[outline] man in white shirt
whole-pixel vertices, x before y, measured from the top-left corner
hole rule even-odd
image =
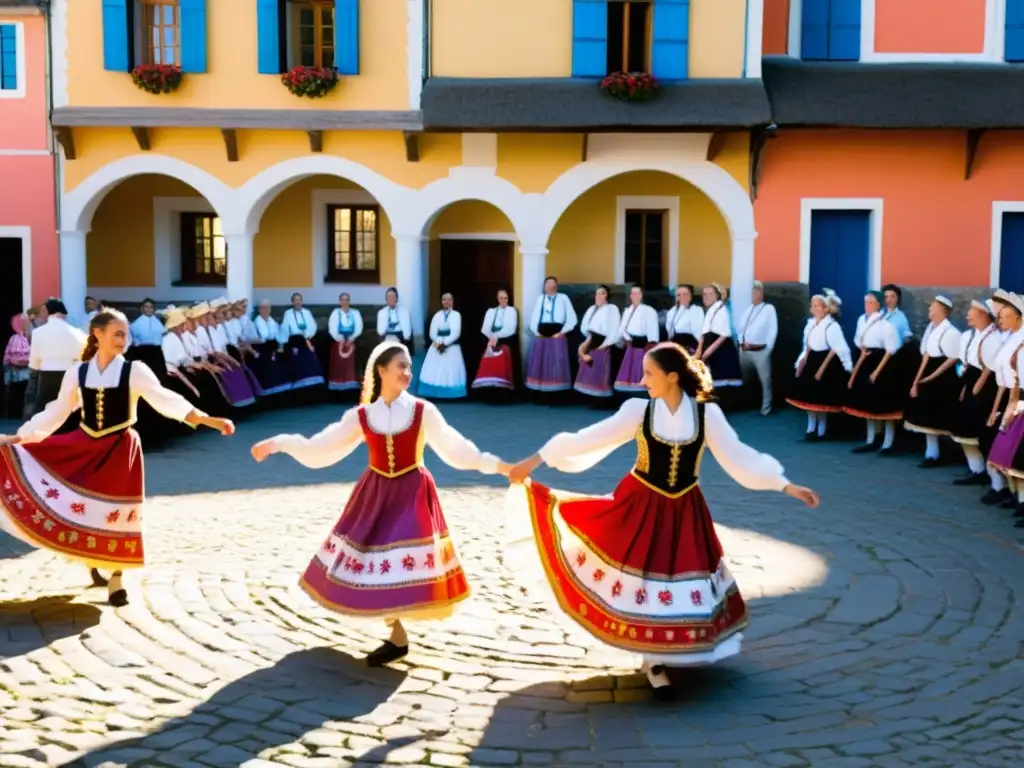
[[[760,383],[762,395],[761,410],[762,415],[770,415],[772,408],[772,370],[771,355],[778,336],[778,319],[775,307],[764,301],[764,285],[759,281],[755,281],[752,293],[752,303],[744,312],[737,327],[740,350],[740,361],[744,379],[752,378],[755,374]]]
[[[66,371],[81,358],[87,339],[86,333],[68,323],[66,306],[59,299],[51,298],[46,303],[48,321],[34,331],[31,337],[29,369],[37,374],[38,380],[32,412],[39,412],[50,402],[57,398]]]

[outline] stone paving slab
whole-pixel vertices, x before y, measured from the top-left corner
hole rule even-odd
[[[1024,662],[1019,659],[1024,623],[1015,595],[1024,575],[1022,552],[1006,513],[977,506],[977,491],[949,485],[962,468],[918,471],[911,456],[890,460],[850,455],[846,444],[805,445],[796,415],[733,417],[744,440],[779,457],[792,480],[816,486],[825,498],[822,508],[810,513],[785,496],[740,490],[709,460],[702,481],[733,571],[752,610],[744,654],[711,668],[676,671],[678,702],[654,704],[633,655],[612,651],[551,613],[542,599],[524,593],[501,565],[502,479],[453,471],[427,456],[476,595],[450,621],[410,626],[414,650],[396,669],[368,670],[359,659],[386,634],[380,623],[333,616],[310,601],[296,586],[297,577],[335,520],[366,458],[363,449],[339,466],[314,473],[278,456],[259,466],[246,456],[251,442],[279,431],[312,433],[342,414],[337,405],[261,414],[243,423],[233,441],[203,434],[147,454],[149,568],[126,577],[133,604],[115,611],[104,604],[102,591],[86,590],[86,570],[7,538],[0,539],[0,766],[402,766],[794,766],[1019,766],[1024,764]],[[514,406],[504,409],[458,404],[442,408],[450,421],[482,447],[514,460],[534,451],[554,430],[581,428],[600,415],[586,410]],[[544,481],[574,491],[609,491],[632,461],[626,447],[587,475],[537,474]]]

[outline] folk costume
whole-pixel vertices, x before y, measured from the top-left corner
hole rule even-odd
[[[730,311],[723,300],[717,300],[706,311],[701,333],[701,350],[705,353],[719,338],[724,340],[711,355],[705,357],[704,361],[711,373],[715,387],[742,386],[742,378],[737,347],[733,339]]]
[[[257,377],[244,363],[243,357],[237,343],[239,339],[233,335],[226,321],[226,313],[230,305],[226,298],[220,298],[210,302],[211,312],[206,330],[213,345],[214,351],[224,360],[228,361],[224,365],[232,371],[232,375],[238,378],[244,377],[255,401],[264,395],[262,388]],[[235,367],[229,365],[233,360]]]
[[[195,369],[192,364],[197,361],[188,344],[186,327],[187,319],[184,310],[172,307],[164,311],[164,320],[167,331],[161,340],[161,349],[167,378],[165,386],[200,406],[202,410],[212,414],[223,414],[229,411],[230,407],[220,387],[210,372]]]
[[[647,391],[641,382],[643,377],[643,360],[647,350],[657,344],[660,338],[659,316],[654,308],[646,304],[629,306],[623,313],[618,332],[618,343],[626,345],[624,355],[615,378],[614,390],[621,393],[639,393]]]
[[[503,307],[492,307],[486,311],[481,327],[481,334],[495,343],[487,346],[480,360],[472,388],[477,389],[495,388],[514,391],[518,380],[521,363],[518,330],[518,314],[516,309],[510,305]]]
[[[902,371],[893,361],[903,344],[895,328],[880,311],[859,317],[854,337],[854,344],[860,351],[850,378],[844,412],[855,417],[865,419],[867,424],[866,442],[854,450],[859,453],[874,450],[878,427],[884,422],[884,438],[881,448],[888,455],[895,438],[895,423],[902,419],[908,394]]]
[[[364,327],[361,313],[355,309],[344,310],[339,307],[333,310],[328,322],[328,331],[333,341],[330,351],[329,380],[329,389],[336,391],[358,391],[361,385],[356,372],[356,348],[355,341],[361,336]]]
[[[988,457],[988,464],[1011,479],[1018,488],[1018,496],[1024,496],[1024,487],[1017,481],[1024,476],[1024,408],[1024,402],[1019,399],[1020,389],[1024,374],[1024,333],[1019,332],[1010,337],[1007,347],[1012,346],[1004,375],[1004,379],[1013,392],[1005,410],[999,432],[994,441]],[[1024,504],[1024,498],[1019,499]]]
[[[738,653],[748,618],[743,599],[727,564],[699,483],[701,458],[707,447],[733,480],[750,489],[781,491],[789,484],[778,461],[742,443],[718,406],[685,396],[674,414],[662,400],[628,399],[615,415],[576,433],[557,434],[538,453],[545,464],[564,472],[583,472],[632,439],[637,443],[637,457],[632,469],[609,496],[578,496],[554,490],[534,481],[510,487],[506,517],[508,544],[503,554],[506,563],[534,587],[542,583],[555,598],[561,612],[609,646],[642,654],[649,677],[657,689],[669,683],[653,665],[685,666],[713,663]]]
[[[811,440],[823,438],[826,434],[828,414],[841,413],[847,396],[849,375],[853,368],[851,352],[841,326],[832,313],[820,318],[808,318],[803,333],[803,348],[796,361],[794,377],[786,402],[808,414],[806,437]]]
[[[959,382],[960,392],[956,426],[952,432],[952,438],[962,447],[970,474],[967,478],[958,480],[957,484],[988,484],[989,477],[986,471],[985,458],[997,430],[987,426],[1003,376],[996,371],[1000,351],[1005,341],[993,321],[984,329],[975,328],[961,335],[960,346],[960,359],[962,370]],[[987,304],[976,301],[971,305],[988,313],[990,321],[996,312],[993,301]]]
[[[414,342],[411,319],[408,309],[397,303],[394,307],[386,306],[378,310],[376,326],[378,335],[381,341],[397,341],[403,344],[408,350],[410,357],[414,356]]]
[[[574,386],[576,391],[588,396],[598,398],[610,398],[613,394],[612,380],[613,350],[619,338],[619,330],[622,318],[618,307],[609,303],[599,306],[595,304],[588,308],[580,325],[580,330],[586,339],[588,361],[581,358]]]
[[[347,411],[340,420],[311,438],[284,434],[273,439],[274,447],[309,468],[324,468],[339,462],[365,441],[369,451],[369,465],[353,490],[341,516],[302,576],[299,584],[318,604],[344,615],[385,617],[390,620],[443,618],[453,613],[455,604],[469,597],[470,589],[448,529],[432,475],[423,464],[423,446],[428,444],[441,459],[452,468],[495,474],[500,460],[482,451],[447,424],[436,406],[404,392],[390,404],[378,397],[369,403],[376,356],[391,344],[379,345],[368,363],[363,404]],[[388,641],[367,660],[375,666],[403,657],[408,650]]]
[[[443,309],[434,314],[430,324],[428,334],[431,344],[428,350],[420,374],[417,390],[418,396],[439,399],[457,399],[467,397],[467,377],[465,363],[460,342],[462,331],[462,315],[455,309]]]
[[[231,368],[216,362],[214,354],[217,350],[207,329],[202,323],[203,319],[210,311],[207,303],[203,302],[192,308],[189,316],[195,323],[194,329],[182,334],[182,339],[188,352],[196,362],[205,362],[217,365],[220,370],[212,374],[214,381],[229,404],[235,409],[245,408],[255,403],[256,397],[249,380],[241,370]]]
[[[536,302],[530,324],[530,330],[534,337],[531,344],[528,357],[526,387],[537,392],[553,392],[570,390],[573,385],[566,335],[576,327],[577,316],[568,295],[561,293],[550,295],[545,293]]]
[[[665,326],[668,340],[683,347],[692,355],[695,351],[703,332],[704,318],[705,314],[703,308],[695,304],[691,304],[685,307],[675,304],[666,314]]]
[[[746,379],[756,378],[760,384],[761,394],[761,414],[766,415],[771,412],[773,403],[772,370],[772,354],[778,335],[778,318],[776,308],[762,299],[759,303],[748,306],[740,317],[738,337],[740,363],[741,371]],[[759,281],[754,282],[755,289],[763,291],[763,284]]]
[[[308,347],[317,332],[317,326],[312,314],[307,308],[289,308],[284,313],[281,324],[281,334],[283,342],[285,362],[288,366],[292,389],[300,389],[324,384],[323,372],[315,352]]]
[[[278,394],[292,389],[292,384],[284,353],[281,349],[280,339],[282,334],[281,327],[273,317],[257,314],[252,321],[256,340],[250,343],[253,350],[253,355],[249,365],[259,381],[265,395]]]
[[[140,396],[165,417],[183,422],[194,409],[182,396],[163,388],[154,374],[144,363],[129,361],[118,355],[101,371],[95,358],[86,363],[77,363],[66,372],[57,398],[18,430],[19,444],[0,447],[0,528],[23,541],[93,567],[118,571],[144,566],[145,554],[142,524],[145,497],[142,448],[133,426]],[[60,436],[53,433],[75,409],[82,413],[79,428]],[[118,606],[128,604],[119,579],[110,579],[110,603]]]

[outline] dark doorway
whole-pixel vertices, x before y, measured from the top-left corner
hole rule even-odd
[[[441,239],[440,286],[441,293],[453,293],[455,307],[462,315],[463,328],[461,342],[467,368],[467,375],[472,379],[486,344],[480,330],[486,311],[497,304],[497,292],[502,289],[508,292],[511,305],[516,306],[513,285],[514,243],[510,241],[470,240],[449,240]],[[432,296],[432,305],[439,299]],[[519,323],[523,322],[520,311]]]
[[[19,238],[0,238],[0,275],[4,276],[0,283],[0,349],[6,348],[6,344],[12,333],[10,318],[28,308],[23,305],[23,280],[22,253],[23,241]]]
[[[627,286],[638,282],[645,290],[656,290],[665,287],[664,264],[665,260],[664,211],[648,211],[630,210],[625,213],[625,254],[624,275]]]

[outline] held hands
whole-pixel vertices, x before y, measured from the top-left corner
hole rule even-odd
[[[820,503],[820,497],[816,492],[809,488],[792,484],[788,484],[782,491],[792,497],[801,501],[808,507],[813,509],[818,507]]]
[[[273,437],[259,442],[253,445],[251,449],[251,454],[256,462],[263,462],[268,456],[277,452],[277,448],[274,442]]]
[[[18,436],[14,436],[0,435],[0,447],[7,446],[11,446],[19,444],[21,440]]]
[[[521,461],[512,467],[507,476],[512,484],[522,484],[537,467],[542,463],[539,455],[536,454]]]

